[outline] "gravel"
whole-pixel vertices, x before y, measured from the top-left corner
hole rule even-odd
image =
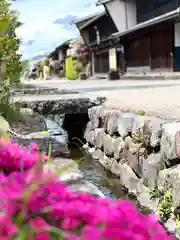
[[[110,91],[104,91],[98,94],[102,96],[107,97],[107,100],[104,105],[109,108],[117,108],[121,109],[125,111],[133,111],[144,110],[147,115],[155,116],[167,119],[180,120],[180,86],[167,87],[160,88],[160,87],[155,88],[139,89],[134,89]]]

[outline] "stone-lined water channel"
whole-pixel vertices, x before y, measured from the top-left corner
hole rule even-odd
[[[93,159],[92,158],[90,154],[86,153],[80,149],[76,148],[71,148],[72,159],[79,165],[79,169],[84,173],[84,178],[88,181],[92,183],[94,185],[99,188],[99,189],[105,196],[113,198],[129,198],[128,194],[124,187],[123,188],[120,184],[120,179],[114,176],[109,172],[105,170],[101,164],[97,160]]]
[[[98,160],[92,159],[91,154],[86,152],[82,147],[82,144],[78,144],[78,140],[75,144],[69,144],[69,148],[70,156],[55,156],[49,167],[47,163],[44,167],[47,169],[54,171],[61,170],[65,165],[65,171],[59,174],[60,180],[64,179],[63,181],[68,184],[71,191],[81,191],[88,192],[94,195],[99,196],[106,196],[112,198],[121,198],[130,200],[137,206],[139,210],[146,214],[151,211],[146,207],[142,207],[137,200],[136,197],[128,193],[127,189],[124,188],[120,181],[120,178],[115,176],[104,168],[99,162]],[[47,148],[47,143],[48,137],[45,141],[44,135],[37,136],[44,131],[44,122],[47,123],[41,115],[40,119],[34,116],[27,116],[20,122],[14,126],[14,131],[18,132],[18,134],[28,135],[31,138],[23,139],[18,139],[21,141],[19,143],[23,145],[28,145],[28,143],[37,142],[41,149]],[[61,144],[63,140],[63,132],[68,133],[60,125],[62,124],[57,125],[57,122],[50,120],[48,123],[49,127],[54,135],[55,140],[61,141],[59,146],[55,141],[55,145],[56,150],[61,149]],[[71,123],[71,130],[73,125],[76,131],[72,132],[69,132],[72,140],[76,133],[78,129],[78,124],[82,126],[77,118],[77,122],[73,121],[71,122],[69,118],[67,122]],[[69,168],[68,165],[71,165],[73,163],[74,166]],[[59,131],[55,126],[60,127]],[[62,132],[58,136],[58,132]],[[86,119],[85,115],[83,119]],[[32,135],[32,131],[34,132]]]
[[[64,178],[65,183],[69,184],[70,190],[90,192],[95,195],[106,196],[112,198],[122,198],[131,200],[139,209],[145,213],[149,212],[146,206],[142,208],[136,199],[136,197],[129,193],[123,186],[120,181],[120,177],[116,177],[102,166],[98,160],[92,159],[91,154],[82,149],[82,145],[77,142],[73,145],[72,142],[73,138],[77,138],[83,141],[84,132],[87,124],[90,118],[87,111],[90,106],[98,105],[102,103],[105,99],[98,99],[93,100],[88,98],[81,98],[77,101],[76,97],[68,100],[63,98],[59,100],[59,95],[56,101],[53,96],[49,96],[48,101],[42,100],[43,99],[34,101],[31,95],[28,103],[24,100],[21,104],[22,107],[30,109],[32,111],[31,116],[23,116],[23,120],[14,126],[12,129],[20,135],[15,136],[18,143],[26,146],[33,142],[37,143],[40,148],[41,152],[45,152],[48,148],[50,142],[53,150],[53,154],[56,153],[52,160],[51,165],[45,164],[45,169],[56,170],[60,170],[69,163],[74,165],[71,170],[67,167],[65,174],[58,174],[61,180]],[[22,95],[32,94],[28,89],[27,94],[23,93]],[[66,152],[65,156],[58,154],[64,152]],[[35,117],[34,112],[41,114]],[[21,134],[25,136],[25,138],[20,136]],[[36,96],[38,93],[32,93]],[[65,144],[68,142],[72,144]]]
[[[28,114],[24,114],[23,119],[20,123],[14,126],[13,130],[19,134],[25,134],[30,136],[36,138],[36,142],[40,147],[40,149],[44,151],[47,147],[47,141],[43,141],[43,134],[38,134],[43,132],[45,125],[48,125],[48,129],[51,129],[54,138],[59,141],[63,141],[63,135],[58,137],[58,133],[64,129],[66,130],[69,136],[69,142],[74,137],[82,139],[86,125],[89,120],[87,112],[88,108],[92,105],[102,103],[105,98],[99,99],[97,97],[96,101],[86,98],[84,100],[80,98],[80,99],[65,101],[61,100],[60,103],[57,101],[52,103],[40,102],[39,101],[30,103],[21,103],[23,107],[32,109],[40,114],[36,116],[28,116]],[[71,159],[75,160],[75,162],[79,164],[79,168],[84,175],[84,179],[96,186],[104,195],[114,198],[124,197],[125,195],[124,189],[120,187],[120,180],[116,178],[102,167],[99,162],[91,159],[90,155],[88,156],[87,154],[82,156],[82,152],[78,150],[74,148],[70,148],[72,155]],[[51,95],[52,98],[55,94],[59,97],[64,97],[65,92],[60,91],[60,93],[58,89],[38,88],[34,87],[33,85],[29,84],[30,85],[17,86],[14,90],[17,96],[25,97],[29,96],[30,97],[34,96],[35,99],[39,95],[43,98],[47,98],[43,96]],[[29,138],[25,139],[21,139],[16,137],[16,139],[19,143],[27,146],[30,141]],[[53,144],[53,148],[58,151],[58,147],[64,153],[64,148],[57,144]],[[48,116],[51,121],[44,121],[44,117],[39,115],[44,114],[53,114]],[[65,113],[64,120],[59,112],[57,116],[57,113],[61,107]],[[59,165],[63,163],[61,155]],[[68,161],[67,157],[64,157],[64,162]],[[60,126],[60,131],[58,129],[57,122]],[[57,107],[55,112],[53,106]],[[83,161],[79,160],[83,157]],[[36,108],[35,106],[39,104]],[[39,113],[39,109],[41,110]]]
[[[90,154],[84,152],[78,141],[76,141],[76,145],[70,144],[70,155],[67,159],[67,156],[57,156],[57,159],[60,159],[58,165],[59,168],[63,163],[67,163],[69,160],[73,160],[78,166],[80,170],[84,175],[85,180],[91,183],[95,186],[106,196],[113,198],[128,198],[127,193],[124,188],[120,184],[120,179],[114,176],[109,172],[105,170],[101,164],[97,161],[91,158]],[[44,130],[45,125],[48,125],[48,128],[55,133],[55,138],[59,141],[63,141],[63,131],[60,139],[58,136],[58,125],[60,128],[60,132],[64,129],[60,126],[62,123],[57,124],[57,122],[52,120],[52,116],[47,119],[44,123],[44,116],[34,115],[30,116],[29,113],[23,113],[23,119],[14,125],[13,129],[17,134],[27,136],[31,136],[32,140],[28,138],[27,139],[23,139],[15,137],[17,142],[26,146],[32,142],[37,142],[41,149],[44,150],[47,146],[47,141],[44,140],[40,133]],[[71,122],[71,116],[66,118],[66,122],[65,126],[69,131],[68,133],[71,139],[75,136],[79,138],[82,136],[83,132],[79,132],[80,128],[82,131],[82,121],[88,122],[86,116],[80,114],[81,121],[75,117]],[[56,150],[59,148],[62,152],[66,150],[60,145],[53,145]]]

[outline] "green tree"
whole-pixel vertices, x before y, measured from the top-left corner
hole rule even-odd
[[[19,48],[20,41],[16,35],[16,29],[19,24],[17,20],[18,16],[16,12],[11,9],[11,4],[9,0],[0,0],[0,114],[9,120],[11,117],[15,116],[15,105],[12,103],[11,98],[10,88],[11,84],[15,82],[19,82],[21,72],[22,68],[20,58],[21,57],[17,52]]]
[[[19,48],[20,42],[15,32],[16,29],[19,24],[17,20],[18,16],[16,12],[11,9],[10,1],[6,0],[0,0],[0,59],[2,64],[2,62],[6,65],[4,71],[4,80],[10,84],[10,83],[19,81],[20,75],[22,68],[20,58],[21,57],[17,52]]]

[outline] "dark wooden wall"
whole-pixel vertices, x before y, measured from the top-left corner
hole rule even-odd
[[[95,72],[98,73],[107,73],[109,70],[109,52],[107,51],[99,54],[97,52],[95,55]]]
[[[165,23],[161,23],[151,27],[135,32],[128,36],[124,37],[123,42],[124,40],[125,54],[126,62],[128,67],[132,67],[149,66],[153,69],[164,68],[172,68],[172,59],[173,47],[174,45],[173,40],[174,26],[172,22]]]
[[[101,40],[102,39],[104,39],[110,36],[117,31],[117,30],[111,20],[109,16],[107,15],[105,15],[101,17],[96,21],[91,24],[84,29],[87,31],[88,31],[89,39],[89,44],[94,43],[96,40],[96,29],[95,31],[94,26],[97,26],[99,30]]]
[[[137,4],[137,19],[138,23],[146,21],[152,18],[154,18],[166,13],[174,10],[178,8],[179,6],[179,0],[136,0]]]
[[[173,67],[172,64],[172,56],[174,45],[174,41],[173,43],[174,37],[173,38],[174,32],[174,27],[173,23],[168,23],[170,24],[165,23],[163,24],[158,24],[156,28],[152,28],[151,31],[150,43],[151,57],[151,67],[152,69],[159,68],[169,68]]]
[[[98,28],[100,35],[100,41],[105,40],[109,37],[114,33],[118,31],[117,30],[110,17],[106,14],[105,15],[101,17],[85,28],[85,29],[88,33],[89,37],[89,45],[94,44],[96,45],[96,49],[93,50],[95,58],[94,60],[95,64],[95,73],[107,73],[109,70],[109,47],[102,43],[99,45],[96,44],[96,31],[94,27],[96,26]]]

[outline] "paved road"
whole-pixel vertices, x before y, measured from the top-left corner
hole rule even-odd
[[[122,80],[117,81],[97,80],[76,81],[58,80],[52,80],[48,81],[31,81],[36,85],[51,87],[56,87],[60,89],[69,90],[77,90],[81,92],[80,94],[70,94],[62,96],[55,95],[55,96],[48,95],[23,97],[23,100],[31,101],[31,99],[38,99],[42,98],[55,100],[61,98],[65,99],[71,97],[75,98],[78,97],[85,97],[96,98],[97,96],[106,97],[108,99],[105,105],[111,108],[118,108],[126,110],[145,110],[147,114],[158,116],[165,118],[176,119],[180,120],[180,80],[143,80],[139,81],[133,80],[122,81]]]
[[[86,92],[103,91],[108,90],[127,89],[138,89],[143,88],[141,89],[149,88],[153,88],[171,86],[180,86],[180,80],[120,80],[116,81],[100,80],[86,80],[84,81],[80,80],[72,81],[64,79],[54,79],[52,80],[41,81],[39,80],[31,81],[27,81],[24,83],[29,83],[38,86],[50,87],[57,88],[60,90],[75,90],[81,92]]]

